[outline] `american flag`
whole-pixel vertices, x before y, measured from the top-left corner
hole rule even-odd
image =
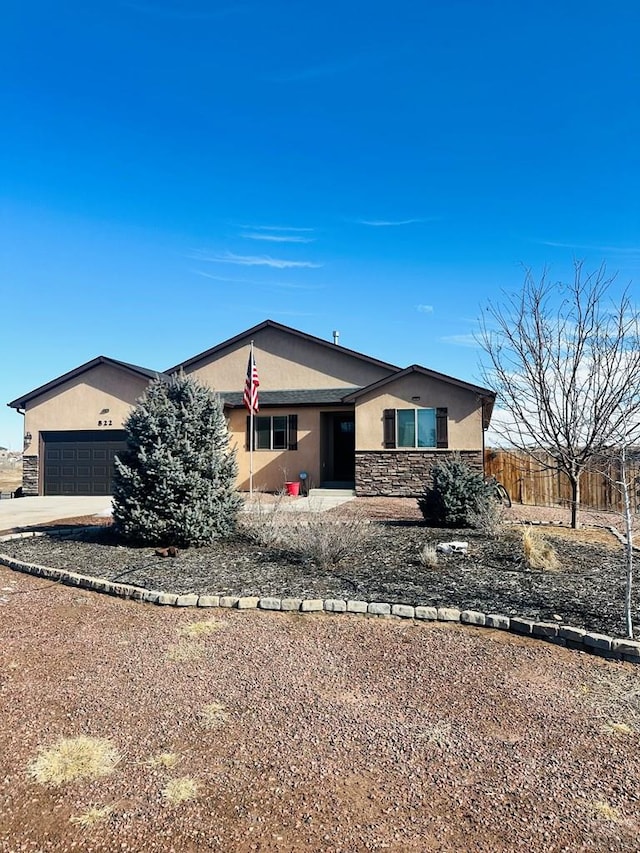
[[[244,404],[249,412],[258,412],[259,408],[258,393],[259,380],[253,352],[251,352],[248,362],[247,372],[244,390],[243,399]]]

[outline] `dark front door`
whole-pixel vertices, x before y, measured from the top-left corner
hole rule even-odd
[[[88,431],[48,432],[43,434],[44,446],[44,495],[108,495],[112,493],[112,480],[114,468],[114,456],[126,449],[126,433],[120,430]]]
[[[340,413],[333,416],[333,480],[352,483],[355,478],[355,418],[353,413]]]

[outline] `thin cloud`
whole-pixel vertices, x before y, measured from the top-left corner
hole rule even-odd
[[[394,227],[427,222],[436,220],[434,216],[429,218],[413,218],[402,220],[377,220],[359,219],[353,220],[358,224],[373,227]]]
[[[264,289],[283,289],[306,290],[316,290],[323,289],[324,285],[310,285],[294,283],[280,282],[267,282],[255,279],[239,277],[239,278],[219,276],[197,269],[190,269],[191,273],[216,281],[228,283],[241,284],[248,284],[261,287]]]
[[[262,231],[285,232],[312,232],[315,230],[310,227],[298,227],[290,226],[268,225],[238,224],[236,227],[252,231]]]
[[[252,256],[247,256],[239,255],[229,252],[218,255],[206,255],[200,254],[192,256],[194,260],[243,266],[264,266],[277,269],[300,268],[319,268],[323,265],[309,261],[297,261],[286,259],[274,258],[268,255]]]
[[[253,232],[242,232],[239,236],[243,238],[259,241],[263,241],[279,243],[290,243],[307,244],[315,241],[314,237],[305,237],[300,235]]]
[[[417,307],[417,311],[420,313],[429,314],[433,313],[434,309],[432,305],[423,304],[419,304]]]
[[[479,348],[480,344],[474,334],[455,334],[457,335],[442,336],[439,340],[444,343],[456,346],[471,348]]]
[[[632,247],[626,247],[606,245],[567,243],[557,241],[533,240],[532,242],[542,245],[557,248],[576,249],[581,250],[603,252],[627,255],[640,255],[640,246]]]

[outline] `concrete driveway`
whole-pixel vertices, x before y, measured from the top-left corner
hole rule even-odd
[[[106,516],[111,514],[111,498],[107,496],[91,496],[87,497],[69,496],[48,496],[0,500],[0,530],[7,530],[12,528],[33,526],[47,522],[61,520],[79,516],[88,516],[93,515]],[[282,510],[292,512],[322,512],[353,499],[352,493],[327,492],[324,496],[315,489],[316,494],[306,498],[302,497],[294,500],[290,503],[281,505]],[[264,508],[269,511],[268,503]],[[250,506],[244,511],[251,511]]]
[[[61,519],[90,515],[108,515],[111,511],[111,498],[107,496],[91,496],[87,497],[69,496],[48,496],[46,497],[28,497],[4,500],[0,500],[0,530],[6,530],[12,528],[30,526]]]

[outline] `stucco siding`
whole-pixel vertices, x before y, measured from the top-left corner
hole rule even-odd
[[[26,453],[37,456],[39,448],[38,436],[41,431],[75,430],[94,430],[103,428],[98,421],[106,422],[105,429],[122,429],[123,422],[137,399],[148,385],[148,381],[112,366],[101,364],[48,392],[44,393],[27,406],[25,412],[25,433],[32,433],[32,442]]]
[[[297,481],[300,471],[308,472],[310,487],[317,486],[320,481],[320,409],[310,407],[297,410],[273,409],[261,409],[260,416],[265,416],[297,414],[297,450],[254,450],[253,457],[254,479],[253,480],[255,490],[276,491],[282,488],[285,482],[290,480]],[[246,410],[234,409],[228,416],[231,445],[236,447],[239,470],[238,489],[249,490],[250,453],[246,446]]]
[[[314,389],[344,387],[363,387],[389,375],[390,371],[353,356],[334,345],[326,347],[272,328],[265,328],[254,335],[254,350],[261,391],[276,391],[286,389]],[[249,339],[228,350],[210,356],[207,360],[186,368],[185,372],[198,378],[201,382],[218,391],[242,391],[244,384],[249,354]]]
[[[356,402],[356,449],[360,451],[377,451],[384,448],[383,435],[383,414],[385,409],[430,408],[446,407],[448,411],[448,436],[449,450],[479,450],[483,445],[482,412],[481,402],[475,393],[440,380],[413,373],[385,385],[381,393],[375,391],[358,398]]]

